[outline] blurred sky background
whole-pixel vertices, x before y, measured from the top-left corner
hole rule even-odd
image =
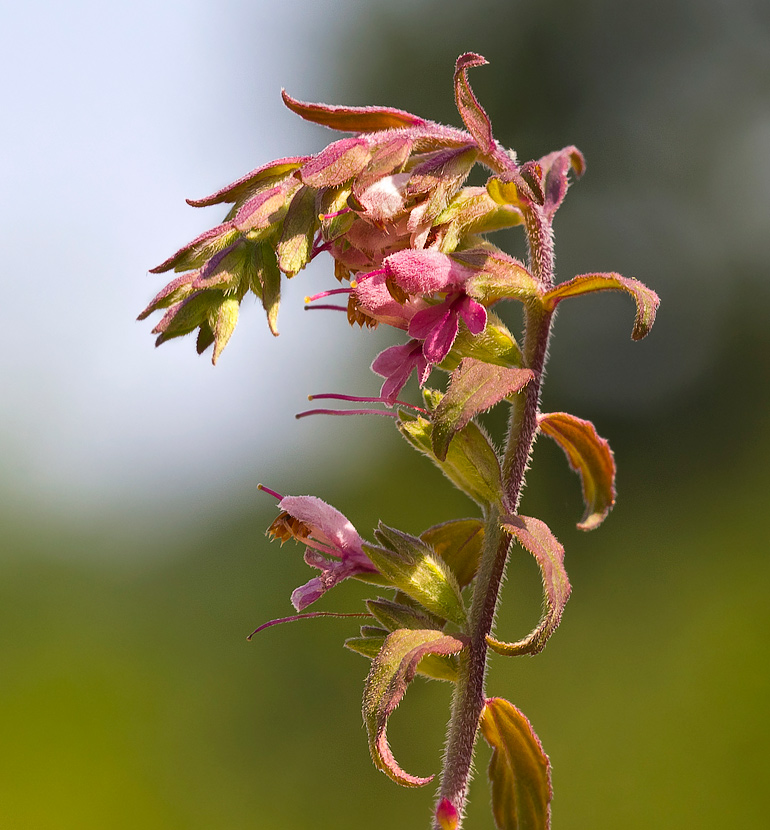
[[[761,827],[766,813],[770,622],[766,520],[770,479],[770,275],[770,6],[763,0],[655,0],[641,5],[599,0],[392,0],[388,3],[242,0],[63,4],[33,1],[4,9],[0,29],[2,283],[0,381],[0,828],[249,828],[426,826],[432,792],[402,792],[370,767],[358,709],[366,662],[338,647],[356,629],[342,620],[285,626],[247,645],[245,635],[262,620],[288,613],[290,590],[308,577],[297,548],[268,546],[261,536],[275,509],[255,484],[323,496],[347,513],[365,536],[378,518],[412,532],[475,509],[401,443],[387,420],[293,420],[311,392],[376,393],[380,383],[367,369],[389,334],[352,331],[335,316],[302,312],[302,297],[329,284],[328,262],[317,261],[285,290],[277,340],[268,333],[260,307],[245,302],[240,324],[216,369],[184,339],[155,350],[149,324],[134,319],[165,281],[146,272],[222,215],[185,205],[273,158],[318,151],[332,136],[285,111],[278,95],[282,86],[302,100],[388,104],[457,125],[450,79],[458,53],[477,50],[491,61],[470,77],[500,140],[526,159],[575,143],[587,157],[587,175],[570,191],[556,221],[558,276],[609,269],[642,279],[663,298],[659,319],[647,341],[631,343],[632,304],[622,296],[586,298],[561,306],[543,405],[592,419],[613,445],[619,465],[619,502],[605,526],[592,535],[579,535],[580,489],[554,448],[539,442],[523,509],[548,521],[564,545],[574,590],[561,630],[537,660],[494,662],[489,692],[507,696],[529,715],[554,763],[555,828]],[[417,683],[390,728],[396,751],[411,772],[437,771],[450,690],[440,684]],[[517,637],[537,618],[540,596],[531,563],[514,560],[498,625],[502,636]],[[490,828],[481,749],[468,827]],[[359,585],[324,600],[324,608],[360,609]],[[513,231],[499,241],[515,254],[522,242]]]

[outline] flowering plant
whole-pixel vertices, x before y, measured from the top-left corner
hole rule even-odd
[[[508,700],[486,696],[485,679],[489,651],[509,656],[539,653],[558,626],[570,592],[563,548],[543,521],[519,514],[519,503],[534,441],[539,432],[555,440],[580,478],[586,510],[577,527],[588,531],[600,525],[615,502],[615,469],[612,451],[590,422],[563,412],[540,412],[541,387],[554,314],[562,300],[608,289],[629,293],[637,305],[632,339],[643,339],[653,324],[659,297],[637,280],[610,273],[586,273],[556,284],[552,222],[573,178],[584,173],[584,156],[572,146],[522,164],[494,138],[490,121],[469,85],[468,70],[487,62],[471,52],[458,59],[454,76],[455,99],[465,130],[446,127],[394,108],[332,106],[299,102],[283,92],[285,105],[307,120],[354,135],[332,142],[317,155],[288,157],[263,166],[192,206],[232,205],[223,222],[192,241],[152,271],[178,273],[139,316],[166,310],[154,329],[158,344],[197,330],[198,353],[212,346],[215,364],[236,328],[240,304],[249,291],[260,299],[275,335],[282,277],[292,278],[323,251],[331,255],[339,286],[307,299],[312,306],[344,311],[351,325],[373,327],[382,324],[404,331],[409,339],[378,354],[371,368],[384,379],[380,396],[317,395],[321,398],[380,404],[381,408],[344,410],[345,414],[375,412],[391,416],[402,436],[477,504],[480,516],[449,521],[414,536],[380,523],[366,542],[342,513],[313,496],[276,496],[280,513],[267,531],[283,543],[292,538],[305,546],[305,562],[320,573],[291,594],[296,614],[263,625],[328,614],[304,610],[342,580],[352,578],[377,586],[387,595],[366,600],[365,625],[344,645],[372,660],[362,703],[373,763],[400,785],[423,786],[434,778],[411,775],[399,766],[387,741],[387,721],[417,673],[453,683],[455,689],[432,827],[453,830],[462,824],[478,730],[493,749],[489,770],[494,818],[497,828],[548,828],[552,795],[549,760],[526,717]],[[543,618],[525,638],[506,643],[493,634],[494,618],[509,551],[514,543],[533,555],[541,571],[544,594]],[[521,225],[529,247],[526,265],[488,241],[489,232]],[[500,404],[509,408],[509,429],[500,452],[476,417]],[[523,333],[519,342],[493,309],[506,300],[523,305]],[[422,407],[398,399],[413,371],[423,391]],[[476,163],[491,171],[485,187],[464,186]],[[443,391],[426,386],[436,371],[449,376]],[[341,295],[343,306],[318,302]]]

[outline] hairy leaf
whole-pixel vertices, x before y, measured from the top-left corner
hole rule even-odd
[[[309,187],[303,185],[294,196],[288,209],[283,226],[282,235],[277,247],[278,263],[281,271],[291,277],[297,274],[309,262],[317,219],[315,208],[315,192]]]
[[[382,547],[364,544],[365,551],[380,573],[387,577],[393,585],[418,602],[430,612],[445,620],[450,620],[462,627],[467,622],[465,609],[457,582],[448,565],[436,555],[430,546],[418,538],[386,526],[380,523],[374,534]]]
[[[484,523],[478,519],[458,519],[439,524],[423,532],[420,538],[428,544],[449,566],[456,578],[460,587],[463,588],[471,582],[475,576],[479,565],[484,537]]]
[[[471,422],[458,433],[450,445],[445,460],[440,460],[432,450],[432,423],[421,416],[416,418],[400,413],[399,429],[409,443],[432,460],[456,486],[483,507],[493,504],[502,506],[502,475],[498,458],[487,436],[477,424]]]
[[[577,527],[583,530],[595,529],[606,517],[615,502],[615,466],[612,452],[607,441],[598,435],[592,423],[568,414],[560,412],[538,415],[538,426],[542,432],[555,440],[565,453],[572,469],[580,476],[586,511]]]
[[[435,630],[411,630],[401,629],[392,633],[387,637],[381,650],[374,660],[365,684],[363,704],[363,713],[369,739],[370,752],[375,766],[401,785],[413,787],[422,786],[430,782],[434,776],[418,777],[405,772],[396,762],[387,740],[387,720],[403,698],[409,683],[413,679],[420,661],[427,655],[438,655],[447,656],[457,654],[467,645],[464,641]]]
[[[415,126],[424,126],[427,122],[423,119],[404,111],[386,107],[350,107],[303,102],[293,98],[283,89],[281,93],[285,105],[304,119],[339,131],[364,133]]]
[[[495,652],[508,656],[537,653],[542,650],[551,635],[559,625],[564,607],[570,595],[571,587],[563,564],[564,550],[545,523],[537,519],[521,516],[509,516],[502,522],[502,529],[513,537],[528,551],[534,556],[540,568],[544,587],[544,614],[538,626],[525,638],[515,643],[504,643],[488,635],[487,640],[489,645]]]
[[[373,617],[389,631],[393,631],[400,628],[415,629],[440,628],[435,626],[431,617],[411,607],[383,598],[372,600],[367,600],[366,605]]]
[[[641,340],[648,334],[654,322],[660,300],[657,294],[636,279],[623,277],[615,273],[582,274],[566,282],[560,284],[545,294],[544,301],[549,309],[553,309],[564,298],[576,296],[599,291],[618,290],[627,292],[634,298],[637,308],[632,335],[632,340]]]
[[[520,368],[505,368],[470,358],[465,358],[453,373],[448,390],[438,405],[433,415],[432,446],[438,460],[445,461],[452,438],[477,414],[486,411],[507,397],[521,390],[535,376],[531,370]]]
[[[510,331],[494,313],[487,310],[487,323],[483,331],[477,335],[471,334],[464,322],[460,321],[459,332],[448,355],[439,366],[446,371],[453,371],[464,357],[475,358],[491,364],[507,367],[520,367],[522,362],[522,355],[519,347]]]
[[[473,53],[465,53],[457,59],[454,79],[455,91],[455,98],[458,111],[465,125],[477,143],[482,152],[487,153],[494,149],[494,139],[490,120],[478,101],[469,84],[467,74],[468,69],[487,64],[487,60],[480,55]]]
[[[498,830],[548,830],[550,826],[550,804],[552,797],[550,762],[526,717],[508,701],[501,698],[492,698],[487,700],[481,715],[481,726],[482,734],[493,750],[488,772],[491,784],[493,817]]]

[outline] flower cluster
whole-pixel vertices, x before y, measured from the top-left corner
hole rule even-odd
[[[416,673],[456,683],[441,787],[434,815],[434,830],[457,830],[461,825],[478,728],[493,750],[489,771],[497,827],[549,827],[551,790],[549,762],[526,717],[508,701],[483,695],[487,649],[510,656],[540,652],[558,626],[571,589],[564,565],[564,549],[543,521],[518,514],[518,507],[535,436],[544,433],[561,447],[581,481],[586,511],[577,527],[589,531],[603,522],[615,501],[613,454],[590,422],[562,412],[541,413],[540,392],[554,312],[562,300],[604,290],[625,291],[637,303],[632,339],[642,339],[653,325],[658,296],[639,281],[612,273],[585,274],[554,284],[552,221],[570,185],[570,174],[583,175],[584,160],[577,148],[568,147],[524,164],[495,140],[489,118],[468,84],[468,70],[487,62],[470,52],[458,58],[454,76],[455,99],[465,130],[446,127],[400,110],[383,107],[341,107],[300,102],[283,92],[285,105],[305,119],[349,134],[315,155],[287,157],[261,167],[192,206],[231,205],[223,222],[190,242],[152,271],[178,273],[139,316],[165,310],[154,330],[158,343],[196,331],[198,353],[212,346],[215,364],[236,327],[241,302],[249,292],[260,299],[275,335],[283,277],[292,278],[320,253],[331,255],[338,285],[306,300],[313,308],[343,310],[350,324],[369,328],[383,324],[405,333],[407,339],[380,352],[371,367],[384,381],[378,398],[325,394],[311,397],[384,404],[385,410],[344,410],[344,415],[376,411],[394,418],[403,437],[480,507],[481,518],[453,519],[414,536],[379,523],[372,543],[365,541],[343,514],[314,496],[276,496],[280,512],[267,532],[273,538],[305,545],[304,561],[320,573],[291,594],[297,614],[259,626],[332,613],[304,611],[334,586],[352,577],[396,592],[366,601],[367,624],[345,645],[373,660],[364,695],[363,714],[374,764],[401,785],[418,787],[432,780],[407,774],[397,763],[386,740],[387,721]],[[495,610],[509,552],[514,542],[536,559],[543,579],[544,616],[528,636],[509,644],[492,636]],[[487,233],[521,224],[529,247],[526,265],[493,245]],[[509,430],[501,453],[476,417],[503,402],[510,405]],[[494,310],[506,299],[522,303],[524,312],[522,347]],[[414,372],[423,390],[425,409],[402,402],[397,397]],[[424,387],[434,367],[451,374],[444,392]],[[476,163],[491,173],[484,188],[464,185]],[[318,302],[337,295],[347,298],[343,306]]]
[[[271,330],[276,334],[282,275],[292,278],[322,251],[333,256],[335,277],[351,286],[317,295],[313,300],[339,293],[348,294],[347,315],[351,324],[371,326],[383,323],[408,332],[410,342],[384,351],[372,367],[385,378],[382,395],[392,402],[414,369],[423,385],[433,367],[445,361],[461,329],[473,337],[483,332],[489,321],[486,308],[505,296],[520,296],[524,265],[488,243],[483,234],[524,223],[528,209],[555,210],[566,190],[569,167],[582,172],[582,159],[573,147],[522,168],[491,136],[489,121],[467,85],[467,69],[486,61],[472,53],[459,59],[455,75],[456,100],[468,130],[450,128],[392,108],[330,106],[300,102],[283,92],[285,105],[305,119],[356,135],[333,142],[317,155],[283,158],[261,167],[204,199],[188,200],[192,206],[231,205],[225,221],[191,241],[152,271],[180,273],[149,304],[139,319],[161,309],[167,310],[154,329],[158,344],[198,330],[197,346],[199,354],[213,344],[213,362],[217,360],[236,326],[240,304],[249,291],[262,300]],[[464,181],[477,162],[498,174],[491,187],[464,187]],[[458,359],[468,351],[459,348]]]

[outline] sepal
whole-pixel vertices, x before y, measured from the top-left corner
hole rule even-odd
[[[615,466],[613,454],[607,441],[599,436],[592,422],[559,412],[538,415],[539,430],[555,440],[565,453],[572,469],[580,476],[585,508],[585,512],[577,527],[582,530],[593,530],[606,518],[615,501]]]
[[[535,557],[541,572],[544,591],[544,614],[538,626],[525,638],[514,643],[505,643],[487,635],[487,642],[492,650],[505,656],[515,656],[525,654],[536,654],[544,648],[547,641],[559,625],[564,608],[571,592],[571,588],[564,566],[564,549],[544,522],[533,518],[521,516],[508,516],[503,521],[500,527]]]
[[[473,421],[459,432],[451,443],[444,460],[439,459],[433,451],[432,440],[432,423],[421,416],[415,417],[401,411],[398,427],[404,437],[411,445],[431,459],[455,486],[484,508],[494,504],[502,507],[503,497],[502,476],[499,460],[485,432]]]
[[[627,292],[634,298],[636,305],[636,315],[632,335],[632,340],[641,340],[648,334],[653,324],[660,301],[657,294],[636,279],[623,277],[615,272],[579,275],[568,281],[558,285],[544,295],[543,300],[549,310],[553,310],[562,299],[599,291],[618,290]]]
[[[457,582],[448,565],[436,555],[432,548],[419,538],[388,527],[380,523],[374,534],[380,546],[364,544],[363,548],[380,573],[394,585],[430,612],[437,615],[442,619],[451,621],[462,628],[467,624],[466,612]]]
[[[351,179],[365,169],[371,159],[371,151],[366,141],[359,138],[347,138],[334,142],[304,164],[299,173],[302,182],[314,188],[329,187],[337,186]]]
[[[449,372],[457,368],[463,358],[472,358],[503,367],[520,367],[523,360],[521,351],[514,337],[498,316],[487,310],[487,323],[483,331],[475,335],[470,332],[464,322],[460,321],[458,334],[447,357],[439,364],[441,368]]]
[[[451,257],[461,263],[476,269],[476,273],[465,283],[465,291],[475,299],[487,305],[503,299],[512,299],[527,302],[540,298],[541,293],[537,280],[520,261],[489,245],[481,247],[469,249],[453,253]]]
[[[489,409],[504,399],[520,391],[535,376],[531,370],[522,368],[505,368],[470,358],[464,358],[452,375],[448,389],[433,413],[432,446],[436,456],[441,462],[446,459],[450,443],[456,434],[466,426],[474,416]]]
[[[364,687],[363,714],[368,735],[370,752],[375,766],[397,783],[410,787],[422,786],[430,782],[434,776],[418,777],[405,772],[396,762],[387,740],[387,721],[402,699],[409,683],[413,679],[420,661],[427,655],[447,656],[457,654],[466,647],[466,641],[435,630],[411,630],[401,629],[389,634],[373,662]]]
[[[282,234],[277,246],[278,265],[280,270],[289,277],[295,276],[310,261],[313,239],[318,219],[315,207],[315,190],[303,185],[295,194],[288,208],[283,224]]]
[[[497,830],[550,830],[552,789],[550,762],[527,718],[509,702],[501,698],[489,698],[482,711],[480,724],[483,736],[493,751],[488,770],[492,795],[492,810]]]

